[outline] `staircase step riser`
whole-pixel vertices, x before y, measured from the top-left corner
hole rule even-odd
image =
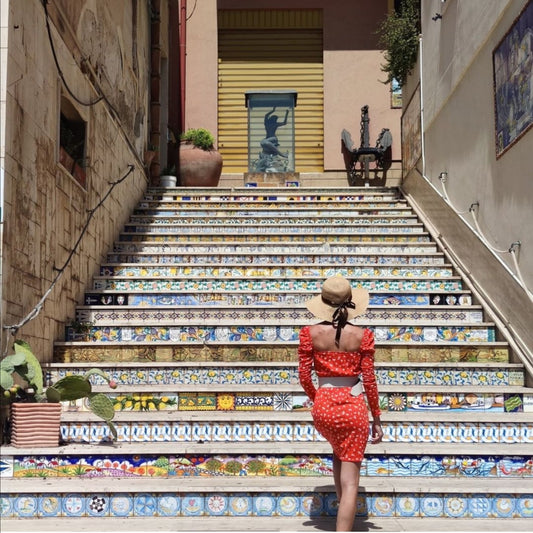
[[[87,308],[77,307],[76,320],[80,322],[90,322],[96,326],[104,324],[118,325],[147,324],[173,325],[182,324],[194,325],[200,323],[207,325],[234,325],[239,323],[248,324],[280,325],[291,321],[295,325],[303,325],[309,323],[312,316],[307,309],[262,308],[258,309],[249,308],[241,309],[236,308],[204,307],[197,309],[193,307],[185,308],[159,308],[150,309],[134,307],[111,306],[97,309],[93,307]],[[396,322],[401,322],[406,324],[414,322],[432,322],[449,325],[474,324],[482,323],[483,319],[482,311],[448,308],[428,310],[424,309],[367,309],[363,319],[368,324],[382,323],[391,325]]]
[[[13,477],[22,478],[38,477],[44,473],[49,478],[60,478],[66,475],[72,478],[88,478],[91,474],[106,477],[117,477],[137,480],[148,476],[152,478],[185,477],[227,477],[229,482],[236,476],[257,476],[265,479],[284,476],[311,476],[328,479],[332,476],[332,458],[330,454],[312,455],[303,454],[287,455],[262,454],[258,455],[212,454],[201,455],[187,454],[150,455],[142,454],[130,457],[110,452],[101,455],[89,456],[64,455],[28,456],[14,456],[12,462]],[[366,457],[361,464],[361,476],[366,478],[407,476],[449,478],[471,477],[484,478],[532,478],[532,457],[524,456],[464,456],[459,454],[454,456],[434,457],[419,455],[396,457]]]
[[[131,278],[125,279],[101,278],[95,277],[93,284],[94,290],[137,291],[175,292],[180,291],[219,291],[223,293],[230,291],[249,291],[258,292],[287,291],[302,292],[307,294],[307,299],[319,292],[322,282],[315,278],[303,279],[246,279],[233,278],[223,279],[209,279],[193,278],[198,275],[193,267],[189,274],[192,278],[185,277],[177,279],[173,278]],[[352,284],[354,287],[366,289],[373,292],[378,291],[383,292],[420,291],[451,292],[463,290],[462,282],[458,280],[378,280],[359,280]],[[331,270],[329,276],[342,273],[343,268]]]
[[[277,257],[270,263],[261,264],[251,267],[245,256],[240,257],[233,263],[222,258],[214,256],[207,263],[211,262],[217,265],[212,267],[197,265],[198,262],[178,261],[171,266],[167,266],[146,264],[142,266],[130,265],[117,265],[103,264],[100,268],[100,276],[112,277],[118,276],[169,278],[179,276],[199,276],[229,278],[244,276],[279,276],[283,278],[297,276],[324,278],[336,265],[331,265],[332,261],[328,258],[324,259],[325,267],[318,268],[305,260],[301,262],[295,261],[284,265],[283,258]],[[392,280],[396,278],[450,278],[454,276],[454,270],[449,267],[438,267],[426,268],[417,266],[389,268],[376,266],[366,268],[356,267],[348,268],[344,267],[344,275],[353,278],[386,278]],[[231,268],[220,265],[232,265]],[[300,268],[294,266],[302,264]]]
[[[226,444],[252,442],[257,443],[264,443],[266,448],[274,442],[278,443],[295,444],[294,453],[298,452],[298,443],[321,443],[325,445],[316,453],[327,453],[329,446],[312,424],[284,423],[279,424],[215,423],[187,423],[183,422],[167,423],[139,423],[114,421],[118,436],[117,443],[215,443]],[[384,443],[431,444],[499,444],[503,445],[518,444],[533,444],[533,430],[528,423],[463,423],[459,424],[445,423],[439,425],[431,422],[423,424],[384,424]],[[85,423],[61,423],[61,439],[70,444],[98,444],[110,437],[108,425],[99,422]]]
[[[168,291],[147,291],[143,286],[143,291],[134,292],[130,289],[126,292],[112,292],[108,289],[98,289],[99,292],[86,293],[84,297],[84,305],[112,306],[121,306],[125,305],[142,307],[159,306],[183,306],[208,305],[214,307],[218,305],[224,306],[277,305],[302,307],[310,297],[310,292],[305,291],[295,292],[255,292],[251,291],[233,292],[214,291],[214,289],[202,290],[196,290],[185,293],[181,289],[178,294]],[[417,306],[423,308],[423,306],[471,306],[472,298],[468,290],[454,290],[446,293],[442,290],[436,290],[432,293],[417,292],[412,290],[394,294],[383,289],[381,294],[375,291],[369,291],[369,306]]]
[[[244,386],[257,385],[299,385],[298,369],[296,365],[288,366],[241,366],[237,363],[228,367],[204,366],[195,365],[191,366],[150,367],[149,365],[133,368],[127,366],[119,367],[109,367],[98,365],[119,385],[142,385],[149,386],[198,384],[198,388],[204,385],[232,385],[239,384]],[[461,366],[446,368],[416,367],[415,363],[404,369],[397,369],[391,364],[377,362],[375,372],[378,385],[431,386],[435,385],[458,386],[524,386],[524,369],[515,367],[508,368],[467,367]],[[50,384],[71,373],[71,368],[53,368],[46,371],[46,381]],[[105,385],[104,380],[98,376],[91,376],[90,381],[95,385]]]
[[[55,351],[55,361],[66,363],[103,363],[116,362],[120,363],[137,362],[213,362],[298,361],[297,346],[269,345],[225,345],[219,343],[215,345],[200,345],[196,343],[187,345],[171,344],[126,345],[101,343],[102,345],[87,344],[63,345],[57,344]],[[509,363],[509,347],[504,343],[494,345],[457,345],[449,344],[438,349],[433,345],[425,345],[417,346],[410,343],[406,345],[392,346],[377,346],[375,356],[377,362],[459,362],[486,363]]]
[[[55,495],[26,494],[21,496],[9,493],[5,499],[6,510],[4,516],[8,518],[40,518],[46,520],[62,520],[57,517],[107,517],[111,518],[142,517],[147,520],[146,528],[153,529],[152,518],[161,517],[188,518],[186,523],[206,517],[225,517],[237,519],[244,516],[251,521],[256,517],[301,517],[308,520],[326,516],[333,517],[337,514],[338,503],[335,494],[321,490],[302,492],[284,492],[247,493],[240,490],[214,494],[183,491],[179,493],[170,490],[167,494],[157,490],[136,495],[127,493],[97,492],[62,493]],[[530,518],[531,499],[514,494],[500,494],[495,499],[475,493],[458,493],[429,495],[422,493],[401,492],[389,494],[367,493],[361,489],[357,506],[357,517],[380,518],[387,516],[401,517],[439,518],[498,519],[509,519],[508,526],[512,528],[513,519]],[[260,524],[258,530],[269,530],[273,525]],[[244,525],[240,524],[233,530],[238,531]],[[248,522],[252,532],[255,525]]]
[[[181,246],[176,244],[160,246],[148,244],[116,244],[115,250],[122,253],[108,254],[108,263],[176,263],[180,262],[189,263],[207,263],[223,256],[225,262],[235,261],[238,257],[230,254],[241,253],[248,254],[239,258],[245,257],[257,263],[262,254],[277,254],[278,261],[288,262],[293,261],[300,261],[302,255],[313,251],[306,247],[296,254],[289,256],[286,251],[288,247],[270,247],[259,251],[256,246],[246,247],[231,245],[226,247],[185,245]],[[438,255],[428,256],[393,255],[385,256],[366,256],[358,254],[350,254],[332,249],[327,254],[331,262],[337,261],[336,257],[341,256],[343,264],[362,265],[383,265],[383,269],[388,265],[398,266],[409,265],[417,266],[419,268],[431,266],[440,267],[444,266],[444,258]],[[312,262],[320,263],[323,259],[319,257]],[[193,255],[176,255],[180,252],[186,254],[195,254]],[[232,248],[225,252],[224,248]],[[190,248],[197,248],[196,252]]]
[[[297,342],[299,337],[299,328],[288,326],[224,326],[220,327],[210,326],[118,326],[110,325],[108,326],[92,326],[83,339],[89,342],[122,342],[126,343],[151,342],[194,342],[213,343],[242,342],[263,344],[277,342],[282,343]],[[402,326],[397,327],[369,326],[374,332],[377,342],[434,342],[444,344],[458,342],[481,343],[496,341],[494,328],[485,326],[432,326]],[[77,340],[73,337],[67,337],[67,341]],[[69,327],[66,335],[72,334]]]

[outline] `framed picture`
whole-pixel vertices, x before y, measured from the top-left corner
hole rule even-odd
[[[496,155],[497,159],[531,128],[533,121],[533,1],[530,0],[497,46],[493,51],[493,70],[495,115]]]

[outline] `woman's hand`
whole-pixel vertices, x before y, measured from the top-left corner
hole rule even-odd
[[[376,444],[381,442],[383,437],[383,432],[380,420],[374,420],[372,423],[371,438],[370,442],[372,443],[370,444]]]

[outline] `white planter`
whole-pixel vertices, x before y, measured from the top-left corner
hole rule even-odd
[[[160,187],[176,187],[177,180],[176,176],[165,175],[161,175],[160,178]]]

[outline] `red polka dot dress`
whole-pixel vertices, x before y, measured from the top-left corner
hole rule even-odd
[[[300,342],[298,350],[299,360],[299,376],[302,387],[314,404],[311,412],[316,429],[326,438],[331,445],[335,454],[341,461],[358,462],[362,461],[369,435],[369,425],[368,410],[364,394],[353,396],[350,387],[322,387],[317,390],[312,381],[312,370],[320,377],[362,376],[367,401],[374,418],[380,415],[378,390],[374,372],[374,337],[371,330],[365,329],[360,347],[357,352],[328,351],[316,351],[313,347],[309,326],[305,326],[300,333]]]

